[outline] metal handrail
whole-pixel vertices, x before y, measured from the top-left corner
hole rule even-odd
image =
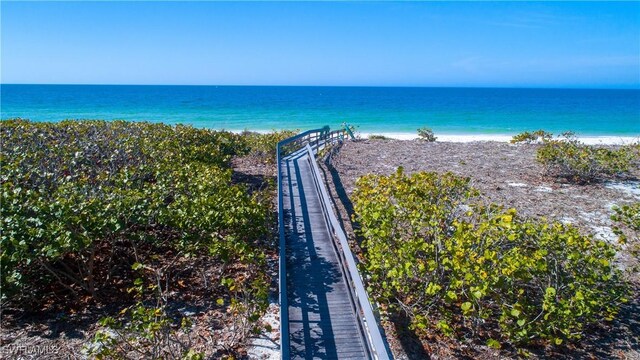
[[[326,126],[322,128],[309,130],[296,135],[281,141],[277,144],[277,148],[278,162],[280,158],[284,151],[289,152],[290,149],[299,150],[303,148],[307,144],[314,144],[315,147],[319,144],[320,140],[324,140],[330,133],[330,128]],[[291,146],[296,145],[300,142],[299,146]]]
[[[334,247],[341,261],[340,261],[350,291],[352,303],[359,321],[360,327],[366,341],[366,346],[371,358],[382,360],[392,359],[392,355],[377,323],[370,301],[359,272],[356,266],[355,259],[349,245],[345,234],[331,206],[330,199],[328,192],[321,180],[319,168],[314,156],[313,149],[307,144],[308,159],[313,171],[312,172],[315,185],[321,198],[320,202],[323,208],[323,212],[327,221],[327,225],[334,241]]]
[[[337,141],[342,141],[348,136],[354,136],[345,129],[330,131],[329,126],[318,129],[309,130],[279,142],[277,146],[277,157],[278,171],[277,178],[278,188],[279,248],[279,283],[281,359],[290,359],[288,302],[287,297],[286,272],[286,242],[284,230],[284,219],[282,181],[282,176],[280,165],[282,156],[297,151],[306,151],[311,165],[314,182],[322,201],[320,202],[333,240],[333,244],[340,259],[340,263],[350,291],[351,302],[357,316],[360,329],[365,340],[366,348],[371,358],[382,360],[392,359],[391,353],[374,316],[373,309],[356,266],[354,258],[344,233],[331,207],[326,187],[322,184],[318,166],[314,155],[328,144]]]

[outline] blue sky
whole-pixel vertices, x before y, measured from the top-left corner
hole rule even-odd
[[[640,88],[640,2],[485,2],[481,3],[461,2],[316,2],[294,3],[286,2],[232,3],[210,2],[1,2],[1,83],[158,84],[283,85],[443,86],[594,87]]]

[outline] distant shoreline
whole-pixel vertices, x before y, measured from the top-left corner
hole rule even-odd
[[[478,142],[495,142],[508,143],[516,133],[510,134],[470,133],[463,133],[455,134],[447,133],[443,134],[436,131],[433,133],[437,138],[437,142],[463,143]],[[623,135],[583,135],[577,134],[576,137],[583,143],[589,145],[625,145],[640,142],[640,134],[635,136]],[[408,132],[387,132],[383,131],[379,132],[372,131],[362,132],[356,130],[355,135],[365,140],[370,136],[382,136],[392,140],[409,141],[419,139],[417,132],[412,133]],[[201,124],[182,123],[182,125],[193,126],[197,128],[203,128],[215,131],[227,131],[238,134],[246,131],[259,133],[263,134],[275,131],[290,130],[296,130],[291,128],[285,129],[276,128],[267,130],[263,129],[235,129],[215,128],[204,126],[197,126]],[[331,130],[338,130],[340,127],[331,127]],[[174,126],[179,124],[163,123],[167,125]],[[1,121],[11,120],[9,118],[2,118]],[[307,129],[297,129],[303,131]],[[95,119],[86,119],[90,121]],[[80,121],[84,119],[76,119]]]
[[[514,135],[500,134],[441,134],[435,133],[438,142],[443,142],[466,143],[479,141],[509,142]],[[640,141],[640,135],[636,136],[625,136],[605,135],[601,136],[589,135],[582,136],[578,135],[577,138],[582,142],[589,145],[623,145],[638,142]],[[392,139],[401,140],[413,140],[419,138],[417,134],[405,133],[382,133],[360,133],[361,138],[367,138],[371,135],[381,135]]]
[[[484,134],[480,133],[472,134],[441,134],[435,133],[438,142],[464,143],[477,142],[487,142],[489,141],[507,143],[511,140],[514,134]],[[576,135],[577,139],[583,143],[589,145],[625,145],[633,143],[640,142],[640,134],[636,136],[610,135]],[[356,135],[363,139],[367,139],[370,135],[379,135],[394,140],[408,141],[412,140],[419,139],[418,133],[392,132],[360,132],[356,131]],[[249,129],[245,130],[227,130],[236,133],[240,133],[244,131],[251,131],[259,133],[267,133],[274,130],[254,130]],[[331,130],[337,130],[332,128]]]

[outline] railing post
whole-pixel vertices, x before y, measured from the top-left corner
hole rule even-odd
[[[344,128],[346,132],[350,137],[353,140],[355,140],[355,137],[348,123],[344,122],[346,123],[343,123]]]

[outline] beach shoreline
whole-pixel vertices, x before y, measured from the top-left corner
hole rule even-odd
[[[438,142],[460,143],[483,142],[492,142],[509,143],[512,138],[515,134],[484,134],[480,133],[472,134],[441,134],[435,133]],[[583,143],[589,145],[626,145],[640,142],[640,133],[636,136],[616,135],[576,135],[576,138]],[[371,136],[382,136],[391,140],[410,141],[420,139],[417,133],[391,132],[363,132],[355,131],[355,136],[363,139],[367,139]],[[253,130],[245,129],[243,130],[227,130],[233,133],[239,134],[246,131],[264,134],[283,129],[273,130]]]
[[[466,143],[475,142],[485,142],[489,141],[507,143],[510,141],[515,134],[441,134],[435,133],[438,142]],[[583,135],[585,136],[576,135],[577,139],[588,145],[625,145],[635,143],[640,141],[640,135],[636,136],[621,136],[611,135],[595,136]],[[359,133],[360,137],[365,138],[374,135],[379,135],[396,140],[412,140],[419,139],[418,134],[406,133],[397,133],[374,132],[370,133]]]

